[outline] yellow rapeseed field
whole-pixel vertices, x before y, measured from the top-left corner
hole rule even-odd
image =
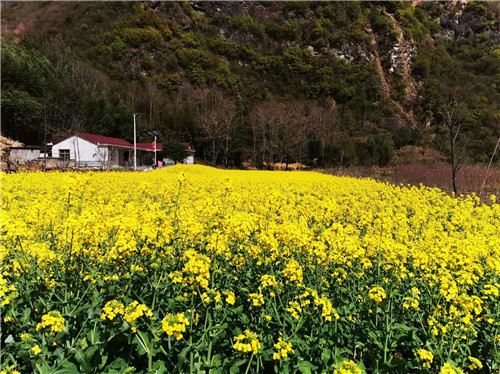
[[[498,373],[500,362],[500,205],[493,200],[483,205],[477,197],[453,198],[436,189],[394,186],[367,179],[342,178],[307,172],[226,171],[200,166],[177,166],[151,172],[22,173],[2,176],[1,238],[2,374],[7,373],[326,373]]]

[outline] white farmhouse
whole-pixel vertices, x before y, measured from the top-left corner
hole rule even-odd
[[[125,167],[129,166],[131,161],[133,162],[133,144],[121,139],[80,132],[75,132],[52,142],[52,157],[58,158],[69,161],[74,161],[78,167],[100,167],[104,168],[117,167]]]
[[[64,160],[79,167],[97,167],[101,168],[124,167],[131,167],[133,164],[134,145],[122,139],[80,132],[75,132],[52,142],[52,158],[56,158]],[[136,143],[138,165],[143,162],[149,165],[153,163],[154,157],[154,143]],[[182,143],[187,149],[189,156],[182,162],[186,164],[194,164],[194,151],[188,143]],[[156,143],[156,151],[160,154],[163,148],[163,143]],[[172,160],[164,159],[165,164],[170,164]]]

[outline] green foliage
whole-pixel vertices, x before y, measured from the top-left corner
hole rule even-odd
[[[422,137],[420,130],[415,128],[399,127],[392,137],[395,149],[399,149],[404,146],[411,145],[416,145],[420,144]]]
[[[298,16],[305,16],[306,13],[309,9],[309,3],[307,2],[295,1],[287,1],[284,6],[283,9],[285,13],[292,12]]]
[[[155,61],[151,56],[147,55],[143,55],[141,58],[141,66],[146,70],[151,70],[153,69],[155,65]]]
[[[170,140],[163,143],[163,149],[161,153],[162,157],[168,158],[176,162],[180,162],[185,159],[189,155],[184,145],[177,141],[173,140]]]
[[[500,98],[500,50],[491,33],[499,23],[491,4],[468,3],[458,25],[451,25],[442,3],[424,2],[414,6],[407,2],[315,2],[264,3],[262,8],[251,5],[243,12],[236,3],[217,12],[214,4],[203,4],[207,11],[201,16],[189,3],[166,3],[159,6],[137,3],[118,6],[94,4],[63,7],[61,23],[70,17],[74,27],[56,41],[37,31],[26,36],[18,46],[2,42],[2,88],[6,93],[3,111],[5,127],[26,126],[31,143],[41,143],[37,124],[43,123],[42,112],[53,105],[57,110],[49,109],[50,135],[75,126],[94,132],[125,137],[127,106],[133,102],[149,126],[164,126],[166,132],[188,132],[196,139],[196,112],[182,95],[172,104],[172,96],[181,91],[188,93],[196,87],[215,87],[242,104],[241,128],[234,135],[234,151],[230,157],[246,158],[251,152],[248,114],[255,103],[272,98],[290,97],[297,100],[334,101],[343,139],[364,137],[374,129],[383,132],[393,130],[396,116],[401,109],[394,104],[394,100],[404,103],[404,111],[414,113],[419,124],[429,123],[433,132],[439,122],[437,112],[446,95],[447,87],[458,88],[474,110],[468,120],[472,139],[485,139],[471,145],[471,158],[483,160],[499,131],[494,124]],[[414,99],[406,100],[407,77],[397,72],[389,77],[391,98],[383,91],[373,56],[372,38],[376,39],[385,74],[388,66],[386,55],[400,36],[415,43],[416,52],[412,54],[411,73],[418,91]],[[339,141],[322,146],[324,165],[338,165],[341,153],[344,163],[356,163],[359,155],[372,154],[373,145],[354,146],[358,150],[347,157]],[[160,90],[152,100],[154,109],[150,119],[147,85],[152,79]],[[416,143],[414,137],[399,133],[392,136],[396,147]],[[441,28],[449,30],[452,26],[456,36],[454,40],[434,37]],[[349,60],[335,57],[332,47],[354,56]],[[23,102],[31,109],[26,116],[17,112]],[[92,81],[106,82],[95,93]],[[171,117],[172,105],[179,105],[175,112],[182,120]],[[122,105],[110,97],[111,90],[119,95]],[[130,85],[139,87],[132,101]],[[379,157],[368,156],[368,162],[380,163]],[[398,30],[391,15],[401,27],[403,35]],[[111,112],[116,109],[122,114],[116,116]],[[441,26],[435,22],[441,16]]]
[[[371,165],[384,166],[390,163],[392,159],[394,146],[391,138],[385,135],[375,134],[370,136],[366,142],[356,144],[358,158],[360,163],[363,165]]]
[[[294,21],[288,21],[280,25],[273,22],[266,23],[266,33],[273,39],[279,41],[291,41],[295,40],[299,37],[300,33],[300,26],[298,22]]]
[[[240,77],[235,74],[231,73],[228,65],[221,64],[212,72],[208,74],[209,78],[213,82],[226,93],[230,95],[236,95],[241,89],[242,82]]]
[[[390,17],[389,17],[383,13],[383,8],[375,8],[370,14],[370,22],[372,26],[374,31],[378,33],[382,33],[386,32],[390,30],[393,24],[393,23]]]
[[[232,32],[239,32],[244,34],[248,34],[259,39],[264,39],[266,36],[266,30],[264,25],[254,20],[251,16],[247,15],[236,15],[231,17],[217,12],[214,16],[214,23],[220,26],[227,28]]]
[[[305,73],[310,70],[310,66],[308,63],[311,59],[311,53],[307,50],[303,50],[298,47],[290,47],[285,50],[283,54],[283,62],[285,70],[282,72],[283,76],[288,76],[292,75]]]
[[[212,57],[208,55],[206,51],[202,49],[192,49],[184,48],[177,51],[176,55],[179,62],[180,66],[185,67],[191,67],[196,66],[202,68],[207,68],[213,65],[214,61]]]
[[[425,36],[429,31],[434,33],[439,31],[439,25],[432,20],[430,20],[423,9],[415,8],[408,3],[400,3],[400,9],[396,10],[395,15],[396,20],[402,24],[408,36],[417,40],[423,40]]]
[[[168,93],[176,91],[180,85],[182,81],[182,76],[178,73],[171,73],[173,74],[168,74],[157,78],[157,82],[161,88],[167,91]]]
[[[141,9],[137,9],[133,14],[126,15],[119,20],[115,23],[115,27],[119,29],[134,28],[140,28],[147,29],[152,28],[160,31],[164,37],[168,38],[172,35],[172,31],[162,21],[156,13],[152,12],[145,11]]]
[[[162,35],[160,31],[152,27],[145,28],[123,28],[115,34],[121,39],[128,45],[136,48],[145,45],[152,47],[158,47],[162,39]]]

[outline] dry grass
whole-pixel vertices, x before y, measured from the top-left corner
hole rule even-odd
[[[408,183],[414,185],[421,184],[432,187],[437,187],[448,192],[452,191],[451,169],[449,165],[443,163],[439,163],[434,165],[416,164],[408,164],[395,167],[391,178],[393,183]],[[457,186],[459,194],[469,194],[474,193],[479,194],[483,182],[486,176],[487,166],[479,165],[468,165],[462,167],[457,176]],[[500,195],[500,168],[496,167],[491,167],[483,189],[483,197],[491,194]]]
[[[349,176],[359,178],[368,177],[395,184],[407,184],[418,186],[421,184],[425,186],[439,188],[448,193],[452,192],[451,168],[448,164],[440,162],[435,164],[425,163],[412,163],[402,164],[390,167],[381,168],[375,167],[352,167],[341,169],[330,169],[322,171],[329,174]],[[470,194],[474,193],[479,195],[483,181],[486,175],[487,166],[481,165],[468,165],[462,167],[458,174],[457,182],[458,194]],[[489,171],[481,197],[485,198],[493,194],[500,198],[500,168],[497,166],[492,166]]]

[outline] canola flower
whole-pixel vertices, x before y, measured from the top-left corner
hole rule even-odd
[[[152,312],[147,306],[143,304],[138,304],[140,303],[136,299],[125,308],[123,318],[130,324],[134,323],[137,319],[143,316],[148,317],[152,317],[153,313]]]
[[[456,367],[451,364],[447,363],[445,363],[439,373],[440,374],[463,374],[463,371],[459,368]]]
[[[339,368],[334,370],[333,374],[362,374],[362,370],[358,367],[356,363],[351,360],[349,361],[345,361],[341,363]]]
[[[289,355],[291,355],[295,353],[295,351],[294,351],[291,343],[284,340],[283,339],[281,335],[278,339],[278,341],[274,346],[275,350],[277,351],[273,353],[273,358],[274,360],[278,360],[287,359]]]
[[[381,287],[376,286],[370,289],[368,294],[369,298],[375,301],[376,306],[379,306],[382,302],[387,296],[385,290]]]
[[[430,368],[434,358],[434,355],[430,352],[424,349],[419,349],[416,353],[415,355],[423,362],[423,367],[426,368]]]
[[[65,327],[65,320],[59,311],[52,311],[42,316],[41,322],[36,325],[36,331],[45,331],[45,335],[53,335],[58,332],[62,331]]]
[[[189,320],[185,317],[184,313],[178,313],[176,314],[167,314],[162,321],[162,331],[168,335],[173,336],[178,340],[183,339],[183,334],[186,330],[186,326],[190,324]]]
[[[248,353],[257,354],[261,348],[261,344],[258,338],[258,334],[247,329],[244,333],[234,337],[234,346],[233,344],[234,349],[240,352],[244,353]]]
[[[234,292],[230,291],[224,291],[223,293],[226,297],[226,302],[230,305],[234,305],[236,300]]]
[[[304,362],[311,362],[311,372],[357,372],[349,362],[361,358],[368,371],[394,372],[394,356],[410,373],[416,360],[421,367],[438,372],[461,373],[461,369],[494,371],[500,359],[500,282],[500,204],[488,198],[485,205],[475,195],[453,198],[434,188],[394,186],[367,179],[356,179],[303,172],[222,171],[197,165],[172,167],[147,173],[82,172],[20,173],[2,176],[2,239],[0,288],[3,320],[2,333],[10,343],[2,345],[3,369],[34,373],[35,365],[49,365],[47,371],[58,371],[62,351],[71,371],[81,361],[80,352],[89,352],[89,363],[106,359],[99,371],[128,370],[135,365],[137,372],[153,371],[165,364],[167,372],[210,371],[214,366],[245,361],[245,366],[231,369],[255,372],[297,371]],[[336,344],[347,364],[339,368],[323,350],[326,344]],[[281,347],[293,343],[293,352],[274,360],[277,331],[282,333]],[[124,347],[118,353],[103,342],[113,337]],[[371,350],[351,347],[353,341],[366,341]],[[32,357],[33,362],[18,360],[14,357]],[[406,344],[399,348],[396,337]],[[128,364],[117,370],[117,362]]]
[[[11,366],[4,367],[0,372],[0,374],[22,374],[17,370],[15,365],[11,365]]]
[[[483,367],[483,365],[480,360],[474,357],[470,356],[469,357],[470,365],[468,366],[470,370],[482,369]]]
[[[42,352],[42,351],[38,345],[36,345],[31,348],[34,355],[37,355]]]
[[[248,300],[249,301],[251,302],[253,306],[257,307],[261,306],[265,304],[264,296],[260,293],[250,293]]]
[[[125,308],[123,304],[124,303],[119,302],[116,300],[112,300],[107,302],[103,308],[103,311],[100,317],[100,318],[104,320],[106,319],[113,320],[116,316],[125,314]]]

